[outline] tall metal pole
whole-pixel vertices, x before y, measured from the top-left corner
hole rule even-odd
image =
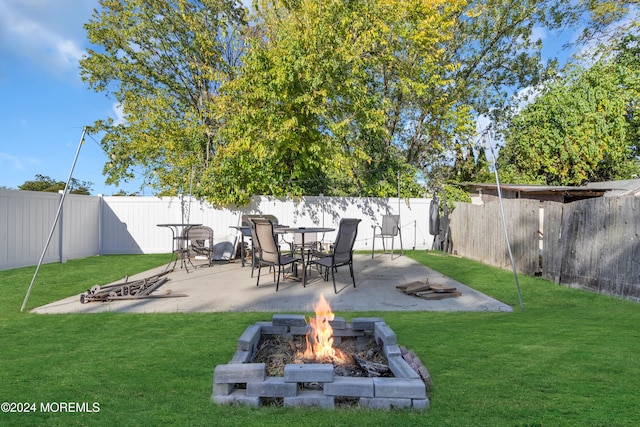
[[[80,150],[84,142],[84,137],[86,133],[86,127],[84,127],[82,133],[73,162],[57,211],[56,215],[47,240],[38,263],[21,308],[22,312],[26,305],[34,283],[53,235],[56,226],[59,220],[61,214],[64,201],[67,194],[70,183]]]
[[[502,220],[503,224],[505,237],[511,264],[514,276],[518,294],[520,307],[522,311],[524,309],[522,297],[518,278],[514,260],[508,235],[507,226],[504,210],[503,201],[499,178],[498,172],[497,159],[493,148],[493,144],[490,136],[490,132],[486,132],[487,137],[488,135],[489,144],[493,159],[494,167],[494,172],[496,181],[497,189],[501,211]]]

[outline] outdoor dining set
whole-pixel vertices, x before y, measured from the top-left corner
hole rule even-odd
[[[262,267],[268,267],[273,277],[278,292],[281,277],[299,281],[306,287],[309,274],[315,269],[326,282],[331,274],[335,294],[338,293],[335,278],[335,273],[339,267],[348,267],[352,283],[356,287],[353,265],[353,250],[361,220],[357,218],[342,218],[339,222],[335,241],[324,242],[324,234],[336,231],[334,227],[318,227],[290,226],[279,224],[277,217],[270,215],[243,215],[241,225],[229,226],[241,233],[240,258],[243,268],[250,256],[252,278],[256,274],[256,286],[260,285]],[[214,233],[212,228],[202,224],[158,224],[159,227],[169,228],[172,233],[172,252],[175,256],[166,268],[174,268],[180,260],[180,267],[186,269],[214,265]],[[384,215],[381,225],[373,225],[373,239],[381,238],[385,252],[385,239],[391,238],[393,251],[393,240],[396,236],[400,238],[401,251],[403,250],[398,215]]]

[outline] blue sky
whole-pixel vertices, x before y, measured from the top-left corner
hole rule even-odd
[[[98,0],[0,0],[0,187],[16,188],[27,180],[33,180],[36,174],[48,176],[58,181],[67,180],[84,126],[91,125],[95,120],[110,117],[117,118],[114,100],[103,93],[94,93],[82,82],[79,74],[78,61],[89,46],[83,26],[90,18],[94,8],[98,7]],[[107,158],[99,146],[99,136],[87,135],[72,176],[81,181],[93,182],[92,193],[110,195],[122,189],[128,193],[140,191],[142,180],[122,184],[119,188],[105,185],[102,171]],[[565,56],[560,47],[567,38],[539,31],[539,35],[548,46],[546,53],[550,56]],[[146,189],[146,195],[152,194]]]

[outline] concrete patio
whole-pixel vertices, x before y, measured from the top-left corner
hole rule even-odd
[[[251,265],[241,266],[241,262],[217,263],[212,266],[186,270],[178,266],[167,276],[171,279],[152,294],[171,295],[186,294],[186,297],[147,298],[143,299],[82,303],[77,295],[30,310],[42,314],[118,312],[139,313],[180,312],[223,312],[242,311],[265,312],[313,312],[314,304],[322,293],[335,311],[513,311],[511,307],[447,277],[420,264],[405,256],[376,254],[372,260],[371,255],[355,254],[354,261],[356,288],[352,285],[348,267],[341,267],[336,274],[338,294],[334,293],[331,277],[326,283],[315,270],[311,273],[305,288],[299,281],[289,279],[281,280],[279,290],[275,293],[275,283],[267,267],[262,270],[260,286],[256,288],[256,278],[251,278]],[[395,286],[425,279],[431,284],[454,286],[462,296],[433,300],[427,300],[403,294]],[[149,277],[162,271],[163,266],[128,278],[134,280]]]

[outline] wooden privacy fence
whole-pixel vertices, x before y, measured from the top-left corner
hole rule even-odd
[[[515,199],[503,200],[508,233],[517,271],[529,275],[538,274],[561,285],[581,288],[640,301],[640,197],[606,197],[589,199],[566,204],[551,202],[541,203],[535,200]],[[460,255],[502,268],[511,268],[506,243],[499,202],[491,202],[482,206],[458,203],[451,215],[451,232],[454,250]],[[540,216],[540,205],[544,215]]]
[[[544,229],[543,276],[560,284],[587,289],[601,293],[619,296],[640,302],[640,197],[607,197],[585,200],[568,204],[549,202],[544,203]]]
[[[499,202],[493,202],[482,205],[475,205],[458,202],[450,216],[451,220],[451,235],[453,243],[453,248],[459,255],[503,268],[511,268],[508,249],[506,242],[500,206]],[[504,201],[504,207],[508,233],[516,268],[519,272],[532,275],[539,271],[539,202],[534,200],[508,199]]]

